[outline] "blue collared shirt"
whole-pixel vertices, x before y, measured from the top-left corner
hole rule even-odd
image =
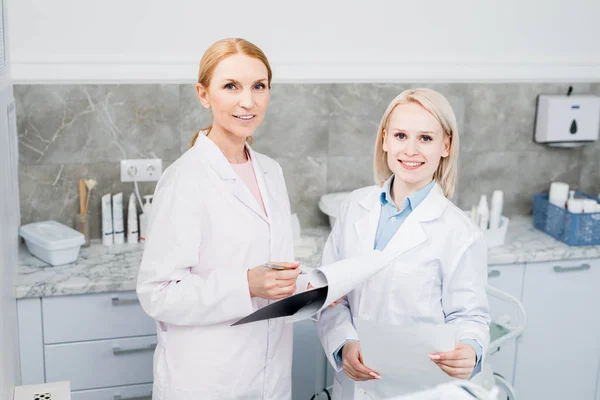
[[[413,210],[424,200],[435,185],[436,181],[434,180],[424,187],[411,194],[403,200],[399,210],[392,199],[391,192],[391,188],[394,177],[393,174],[384,184],[380,195],[381,211],[375,238],[374,245],[374,250],[383,250]],[[482,347],[475,339],[465,339],[460,342],[470,345],[476,351],[476,363],[472,375],[474,375],[480,371],[481,367],[480,363],[481,359]],[[349,341],[345,341],[334,353],[334,358],[339,368],[342,363],[341,348]]]

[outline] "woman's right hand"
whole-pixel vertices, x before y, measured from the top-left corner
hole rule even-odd
[[[283,270],[276,270],[262,266],[258,266],[248,270],[247,274],[250,293],[251,297],[259,297],[270,300],[278,300],[291,296],[296,290],[296,280],[300,273],[299,263],[270,262],[287,268]]]
[[[364,381],[374,379],[383,379],[377,372],[372,370],[364,365],[359,342],[354,341],[350,341],[343,346],[342,351],[342,365],[345,373],[352,379],[356,381]]]

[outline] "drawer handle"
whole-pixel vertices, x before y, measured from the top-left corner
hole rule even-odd
[[[152,392],[149,394],[140,396],[128,397],[123,397],[120,395],[115,395],[113,399],[116,400],[141,400],[152,399]]]
[[[112,297],[112,305],[115,306],[130,304],[134,304],[139,303],[139,299],[135,298],[127,299],[121,299],[118,297]]]
[[[490,278],[499,277],[501,274],[501,272],[497,270],[492,270],[488,272],[488,278]]]
[[[153,351],[156,347],[157,345],[158,344],[155,343],[141,347],[125,349],[121,349],[118,345],[113,347],[113,355],[120,355],[137,353],[144,352]]]
[[[558,273],[569,272],[579,271],[588,270],[592,267],[588,263],[573,267],[567,267],[555,266],[553,267],[554,271]]]

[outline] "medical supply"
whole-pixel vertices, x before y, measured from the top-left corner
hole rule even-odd
[[[582,199],[582,212],[585,213],[593,213],[597,212],[598,204],[596,200],[594,199]]]
[[[152,207],[151,200],[153,199],[153,195],[145,195],[144,198],[145,203],[144,203],[142,212],[139,217],[139,230],[140,242],[145,242],[147,238],[148,230],[149,215],[151,211]]]
[[[491,230],[498,229],[500,226],[500,220],[502,216],[503,202],[503,192],[500,190],[495,190],[492,195],[490,215],[490,219],[489,228]]]
[[[76,261],[80,250],[81,245],[85,243],[85,238],[83,234],[58,222],[50,220],[48,221],[36,222],[21,226],[19,233],[23,238],[28,249],[34,256],[54,266],[70,263]]]
[[[111,246],[113,243],[113,226],[111,193],[102,196],[102,244],[106,246]]]
[[[563,242],[571,246],[594,245],[600,244],[600,214],[596,213],[584,212],[584,205],[586,200],[598,201],[595,198],[582,192],[576,192],[574,198],[569,200],[567,210],[550,203],[549,198],[549,194],[541,193],[534,195],[533,208],[533,223],[534,227]],[[590,208],[592,203],[588,202]]]
[[[583,213],[584,207],[583,209],[583,204],[584,206],[583,199],[581,199],[572,198],[567,201],[567,210],[572,213]]]
[[[482,195],[480,199],[479,204],[477,210],[477,224],[480,229],[484,230],[488,229],[489,217],[490,213],[487,201],[487,195]]]
[[[113,222],[114,244],[124,244],[124,232],[123,209],[123,195],[121,192],[116,194],[112,198],[112,202],[113,210],[112,208]]]
[[[132,193],[129,199],[127,219],[127,240],[128,244],[138,243],[139,237],[137,208],[135,202],[136,202],[136,198],[134,193]]]
[[[550,186],[549,197],[549,202],[557,206],[565,209],[568,198],[569,190],[569,185],[565,183],[561,182],[552,182]]]

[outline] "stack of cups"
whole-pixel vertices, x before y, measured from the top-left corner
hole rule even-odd
[[[566,205],[568,199],[569,189],[569,185],[565,183],[561,182],[552,182],[550,187],[549,196],[549,202],[559,207],[564,209]]]

